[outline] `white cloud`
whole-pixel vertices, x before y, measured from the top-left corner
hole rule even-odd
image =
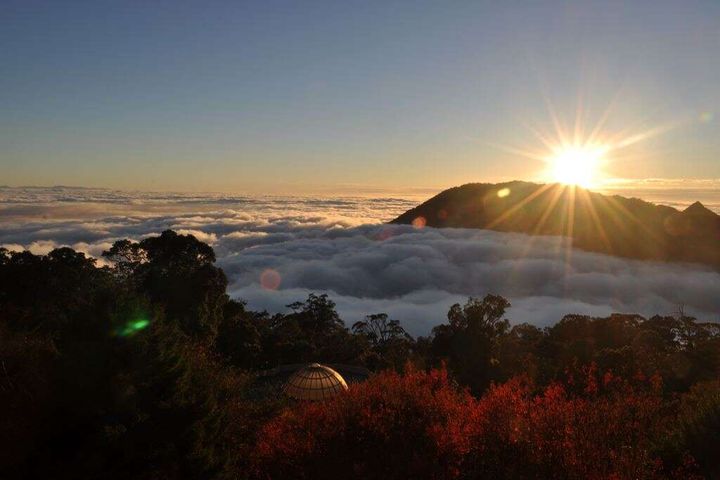
[[[639,313],[645,315],[674,313],[681,303],[701,318],[712,320],[720,316],[720,273],[698,266],[635,261],[574,250],[569,265],[565,261],[565,240],[553,237],[529,237],[524,235],[461,229],[424,229],[419,231],[407,226],[393,226],[391,235],[384,240],[378,240],[386,226],[364,226],[345,230],[342,235],[327,235],[307,238],[298,233],[292,240],[274,244],[261,244],[221,258],[220,263],[232,280],[231,293],[248,300],[250,307],[277,310],[293,299],[310,291],[329,292],[349,322],[355,321],[367,313],[385,311],[404,322],[414,333],[426,333],[429,327],[444,320],[449,305],[471,296],[497,293],[508,297],[514,304],[508,315],[513,321],[547,325],[570,313],[604,315],[614,312]],[[258,283],[259,276],[266,267],[276,270],[282,277],[281,290],[274,292],[261,289]]]
[[[44,255],[57,248],[61,245],[52,240],[39,240],[31,243],[26,247],[30,252],[36,255]]]
[[[217,236],[212,233],[207,233],[200,230],[190,229],[177,229],[176,232],[183,235],[193,235],[197,239],[202,242],[206,243],[210,245],[214,245],[217,241]]]
[[[69,245],[96,258],[118,238],[138,239],[172,228],[214,245],[220,265],[229,276],[231,296],[246,299],[251,308],[284,311],[287,303],[304,298],[309,292],[329,293],[348,325],[370,313],[385,312],[402,321],[413,334],[426,334],[432,326],[444,321],[450,304],[494,292],[508,297],[513,305],[507,316],[513,321],[549,325],[568,313],[604,315],[614,312],[637,313],[644,315],[673,314],[680,303],[700,319],[717,321],[720,317],[720,273],[701,266],[634,261],[574,250],[569,265],[564,261],[567,240],[555,237],[539,237],[466,229],[424,229],[382,224],[418,202],[406,199],[320,198],[254,198],[231,196],[120,194],[93,192],[83,201],[83,192],[65,189],[60,193],[73,201],[49,203],[53,193],[34,191],[22,202],[0,202],[0,210],[13,209],[12,221],[0,226],[0,243],[44,253],[59,245]],[[283,277],[278,291],[264,290],[259,283],[260,273],[271,267]]]

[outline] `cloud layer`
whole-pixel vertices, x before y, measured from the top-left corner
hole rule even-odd
[[[0,244],[12,249],[27,248],[36,253],[45,253],[56,246],[67,245],[96,257],[117,238],[139,239],[169,228],[191,234],[215,247],[219,264],[229,276],[231,296],[247,300],[251,308],[285,312],[285,305],[314,292],[328,292],[348,325],[370,313],[385,312],[398,319],[414,334],[425,334],[444,319],[450,304],[492,292],[508,297],[513,305],[507,316],[513,321],[549,325],[568,313],[604,315],[614,312],[638,313],[646,315],[675,313],[679,304],[703,320],[720,320],[720,274],[700,266],[633,261],[569,249],[564,238],[540,237],[465,229],[417,229],[410,226],[391,226],[381,224],[416,204],[418,199],[378,198],[246,197],[217,195],[139,194],[62,187],[58,189],[0,189]]]

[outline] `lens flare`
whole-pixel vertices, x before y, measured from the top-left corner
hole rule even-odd
[[[699,115],[699,121],[702,123],[709,123],[713,121],[715,117],[714,113],[712,112],[704,112]]]
[[[148,319],[139,319],[127,322],[126,324],[119,328],[115,332],[117,336],[126,337],[131,336],[140,331],[148,327],[150,323]]]
[[[282,278],[280,274],[276,270],[272,269],[266,269],[261,273],[260,278],[260,283],[262,288],[266,290],[277,290],[281,284]]]
[[[510,189],[508,188],[502,188],[497,192],[497,196],[500,198],[504,198],[510,195]]]

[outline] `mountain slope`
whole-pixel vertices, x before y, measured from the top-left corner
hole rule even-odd
[[[452,227],[475,228],[543,235],[564,235],[572,238],[574,246],[586,250],[639,259],[698,262],[718,267],[720,263],[720,216],[697,202],[682,212],[670,207],[652,204],[635,198],[628,198],[617,195],[608,196],[582,189],[555,184],[547,185],[515,181],[501,184],[468,184],[446,190],[395,219],[391,223],[410,224],[414,222],[433,227]]]

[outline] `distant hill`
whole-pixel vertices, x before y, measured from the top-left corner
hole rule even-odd
[[[474,183],[448,189],[396,218],[390,223],[425,225],[438,228],[451,227],[486,229],[509,232],[519,232],[536,235],[563,235],[572,238],[573,246],[586,250],[639,259],[695,262],[720,267],[720,217],[697,201],[683,212],[671,207],[653,204],[639,199],[604,195],[579,188],[572,188],[557,184],[540,184],[518,181],[497,184]]]

